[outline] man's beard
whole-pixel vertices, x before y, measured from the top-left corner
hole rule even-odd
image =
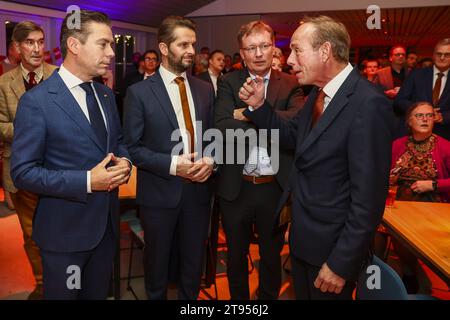
[[[177,58],[169,49],[168,59],[168,63],[171,67],[172,69],[178,73],[182,73],[184,72],[192,66],[193,62],[193,56],[190,63],[183,63],[183,56],[177,59]]]

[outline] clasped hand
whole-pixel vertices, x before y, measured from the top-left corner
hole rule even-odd
[[[210,176],[212,174],[214,162],[212,158],[206,157],[201,158],[195,161],[192,160],[197,156],[196,151],[195,153],[187,154],[179,156],[177,163],[176,175],[192,181],[201,183],[206,181]]]
[[[127,182],[130,174],[131,166],[130,162],[125,159],[116,157],[113,153],[109,153],[102,161],[91,170],[91,191],[111,191],[123,184]],[[112,162],[112,166],[106,166]]]

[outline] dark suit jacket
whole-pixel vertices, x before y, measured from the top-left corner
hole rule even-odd
[[[169,208],[175,208],[180,201],[184,183],[181,177],[169,175],[173,148],[182,140],[171,141],[171,136],[174,130],[179,129],[178,123],[169,96],[159,72],[150,77],[129,87],[125,100],[124,127],[125,140],[128,146],[132,161],[138,167],[137,184],[137,203],[148,207]],[[207,145],[199,146],[203,132],[210,127],[210,113],[214,99],[214,95],[212,87],[195,77],[187,75],[195,106],[196,114],[196,121],[200,121],[202,125],[197,125],[197,145],[196,150],[203,150]],[[208,183],[195,183],[198,193],[198,202],[208,203],[210,194],[210,187]]]
[[[390,102],[375,86],[360,76],[357,70],[353,70],[341,86],[314,128],[310,131],[312,111],[318,88],[313,89],[303,110],[291,121],[287,122],[271,111],[270,103],[266,101],[264,106],[253,112],[248,111],[244,114],[260,127],[267,128],[280,128],[280,139],[285,146],[295,150],[294,168],[290,177],[289,188],[284,193],[279,207],[292,195],[292,223],[290,234],[290,253],[297,258],[319,267],[325,262],[336,273],[347,280],[356,278],[367,256],[374,234],[383,214],[388,185],[388,180],[391,157],[391,146],[394,114]]]
[[[414,69],[411,73],[405,80],[394,102],[394,108],[396,112],[404,116],[409,107],[415,102],[426,101],[432,104],[433,78],[433,67],[418,69]],[[444,89],[440,97],[438,104],[443,117],[443,124],[435,124],[433,132],[450,141],[450,81],[447,79]]]
[[[208,71],[204,72],[203,72],[197,75],[198,78],[211,84],[212,87],[213,85],[213,83]]]
[[[19,103],[14,124],[15,131],[12,145],[11,174],[17,188],[33,192],[40,195],[33,226],[33,238],[40,248],[51,251],[62,252],[86,251],[94,248],[101,240],[105,232],[109,214],[110,216],[114,233],[118,235],[117,227],[119,210],[118,191],[87,193],[87,172],[101,162],[107,154],[111,152],[120,157],[130,157],[122,140],[121,128],[113,93],[107,86],[93,82],[107,120],[108,136],[108,145],[106,150],[100,144],[96,135],[82,110],[56,70],[51,77],[23,95]]]
[[[128,87],[140,81],[144,80],[144,74],[139,73],[137,70],[133,70],[125,75],[125,77],[122,82],[121,86],[120,93],[122,97],[125,97]]]
[[[246,129],[257,128],[250,122],[235,120],[233,114],[235,109],[248,106],[239,98],[238,93],[240,88],[249,76],[248,69],[243,69],[226,74],[218,80],[218,90],[215,105],[215,126],[225,135],[226,129]],[[267,99],[270,103],[273,109],[284,119],[289,119],[295,116],[298,111],[302,109],[304,102],[303,93],[295,78],[291,76],[278,71],[272,70],[267,90]],[[220,169],[217,181],[217,194],[229,201],[236,199],[240,191],[241,185],[243,180],[242,175],[244,164],[223,164]],[[279,170],[276,176],[281,188],[283,188],[287,180],[293,157],[292,151],[280,150],[280,157]],[[224,149],[224,159],[226,159],[226,144],[236,145],[235,140],[226,142]],[[250,155],[246,152],[245,159]]]

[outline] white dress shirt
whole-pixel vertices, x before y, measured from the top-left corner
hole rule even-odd
[[[162,78],[164,85],[168,93],[172,106],[174,110],[184,146],[184,150],[190,150],[189,149],[189,141],[187,137],[187,132],[185,124],[180,95],[179,87],[175,80],[178,76],[165,68],[162,64],[159,69],[160,74]],[[185,79],[185,84],[188,100],[190,113],[193,125],[194,131],[194,137],[195,145],[197,140],[195,107],[193,99],[188,80],[185,71],[180,76]],[[176,175],[176,166],[177,168],[178,155],[173,155],[171,160],[170,171],[169,173],[172,175]],[[185,155],[187,152],[185,151]]]
[[[210,78],[211,78],[214,89],[215,95],[217,95],[217,82],[218,76],[213,73],[209,68],[208,71]]]
[[[326,95],[324,99],[324,106],[323,111],[324,113],[326,109],[333,98],[341,86],[353,69],[352,65],[349,62],[348,65],[330,81],[324,86],[322,90],[323,90]]]
[[[261,147],[253,147],[247,160],[246,164],[244,165],[243,172],[244,175],[259,176],[274,175],[275,173],[271,165],[271,160],[268,154],[267,148]],[[265,92],[264,97],[266,97],[267,93],[268,84],[270,80],[271,68],[268,73],[263,77],[264,81],[265,88]],[[250,77],[255,80],[256,76],[250,73]],[[256,163],[256,169],[255,166],[255,161]]]
[[[448,68],[445,72],[441,72],[445,75],[441,78],[441,85],[439,95],[439,99],[442,94],[445,87],[449,72],[449,70]],[[432,88],[434,88],[436,81],[438,77],[438,73],[440,73],[439,69],[436,68],[436,66],[433,66],[433,84]]]
[[[65,84],[77,102],[89,122],[90,122],[89,113],[86,100],[86,92],[79,85],[85,82],[80,79],[73,74],[64,67],[62,64],[59,70],[59,74]],[[87,192],[92,194],[91,185],[91,171],[87,171]],[[107,131],[108,128],[104,112],[102,107],[100,107],[101,112]],[[98,105],[101,106],[100,101],[96,92],[94,86],[92,86]]]

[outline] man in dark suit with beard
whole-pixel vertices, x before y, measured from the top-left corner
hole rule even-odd
[[[161,23],[158,32],[158,41],[163,63],[157,72],[145,80],[131,86],[128,90],[125,101],[124,133],[131,157],[138,169],[137,180],[137,197],[146,245],[144,255],[146,292],[149,299],[166,299],[169,274],[169,267],[172,247],[179,250],[178,298],[195,300],[198,296],[208,229],[211,189],[208,180],[213,170],[213,159],[208,157],[194,157],[194,151],[200,155],[204,149],[202,141],[203,133],[210,125],[210,111],[213,105],[214,97],[212,86],[186,72],[192,65],[194,59],[196,36],[194,23],[188,19],[170,16]],[[183,154],[175,150],[180,145],[178,136],[172,136],[178,129],[181,134]]]

